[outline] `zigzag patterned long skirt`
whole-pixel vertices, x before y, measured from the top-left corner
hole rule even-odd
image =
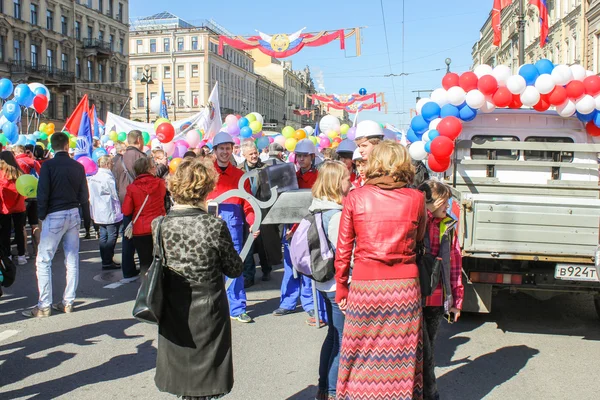
[[[400,280],[352,281],[347,301],[347,307],[340,358],[340,363],[336,397],[340,400],[421,400],[423,396],[422,364],[423,360],[421,291],[417,279],[398,279]]]

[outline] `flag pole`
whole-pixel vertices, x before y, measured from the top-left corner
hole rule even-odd
[[[525,47],[525,27],[524,8],[523,4],[524,0],[518,0],[519,2],[518,30],[519,34],[519,55],[518,53],[519,66],[521,66],[525,63],[524,59]]]

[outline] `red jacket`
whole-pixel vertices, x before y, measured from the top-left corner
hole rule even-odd
[[[312,168],[303,174],[299,169],[296,173],[298,184],[299,189],[311,189],[316,181],[318,176],[318,169]]]
[[[18,193],[16,187],[16,180],[9,180],[5,178],[4,174],[0,171],[0,214],[11,214],[23,212],[26,210],[25,201],[25,197]]]
[[[240,178],[244,175],[244,171],[241,170],[229,163],[228,167],[223,172],[215,160],[214,166],[219,175],[219,178],[217,184],[212,192],[208,194],[207,201],[213,200],[222,194],[233,189],[238,189]],[[239,198],[233,197],[223,202],[229,204],[237,204],[242,206],[246,220],[249,225],[253,224],[255,219],[255,215],[251,205],[246,201]],[[248,193],[252,193],[250,182],[248,179],[244,184],[244,188]]]
[[[354,247],[354,266],[352,276],[352,280],[378,280],[418,278],[415,249],[416,243],[424,238],[427,219],[424,195],[419,190],[406,188],[390,190],[385,190],[373,185],[366,185],[349,193],[345,200],[340,222],[335,261],[336,279],[336,301],[338,302],[347,297],[351,255]]]
[[[135,179],[131,184],[127,186],[126,193],[122,208],[122,215],[131,216],[132,220],[136,217],[147,195],[149,195],[148,199],[137,221],[133,226],[133,236],[149,235],[152,233],[151,224],[154,219],[160,216],[164,216],[166,213],[164,205],[164,201],[166,193],[166,186],[164,180],[149,174],[142,174]]]
[[[34,168],[39,177],[41,167],[40,163],[32,158],[28,155],[24,153],[21,154],[17,155],[16,154],[15,158],[19,166],[25,174],[30,174],[32,168]]]

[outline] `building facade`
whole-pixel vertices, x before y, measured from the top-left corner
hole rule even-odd
[[[258,77],[254,72],[254,61],[248,53],[226,46],[222,57],[218,53],[218,36],[224,30],[212,21],[204,21],[201,26],[195,26],[170,13],[165,12],[133,21],[130,25],[130,71],[133,78],[131,82],[132,93],[131,118],[146,121],[146,96],[150,99],[160,95],[161,85],[164,89],[168,105],[169,116],[172,120],[185,118],[197,113],[206,105],[212,89],[217,81],[219,82],[219,99],[222,115],[233,113],[243,114],[257,110],[257,87]],[[150,69],[153,83],[147,87],[141,81],[146,64]],[[155,119],[157,113],[151,112],[150,120]]]
[[[256,92],[257,98],[257,107],[256,112],[262,115],[265,123],[278,125],[286,112],[285,99],[285,90],[280,86],[271,81],[262,75],[258,75]]]
[[[546,44],[542,49],[540,45],[540,26],[538,9],[525,0],[516,0],[502,11],[501,17],[502,39],[499,47],[493,46],[493,33],[491,15],[487,19],[480,31],[480,39],[472,48],[473,65],[488,64],[493,66],[501,64],[511,67],[513,73],[517,73],[519,66],[519,52],[518,27],[519,1],[524,1],[525,19],[525,42],[524,57],[527,64],[543,58],[549,59],[556,64],[580,64],[597,73],[598,69],[597,62],[590,65],[589,48],[589,40],[587,32],[590,2],[586,0],[547,0],[549,16],[549,32]]]
[[[38,82],[45,84],[51,92],[49,107],[41,119],[59,124],[65,121],[83,95],[87,94],[91,105],[95,104],[100,118],[105,119],[108,111],[128,117],[129,111],[125,106],[129,98],[128,77],[128,0],[92,0],[80,1],[58,0],[0,0],[0,75],[11,79],[14,84]]]

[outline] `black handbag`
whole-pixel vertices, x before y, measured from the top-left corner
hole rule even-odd
[[[429,232],[426,232],[424,241],[417,242],[417,264],[419,271],[419,278],[422,297],[430,296],[438,285],[441,273],[442,265],[442,259],[434,256],[430,253],[429,236]]]
[[[16,275],[17,268],[9,256],[4,254],[5,253],[0,249],[0,270],[3,276],[3,280],[0,285],[6,287],[10,287],[14,282]]]
[[[133,315],[138,321],[153,324],[158,324],[160,320],[163,305],[164,249],[161,236],[164,217],[160,217],[158,224],[154,246],[154,260],[149,268],[146,277],[142,278],[142,283],[137,295],[133,310]]]

